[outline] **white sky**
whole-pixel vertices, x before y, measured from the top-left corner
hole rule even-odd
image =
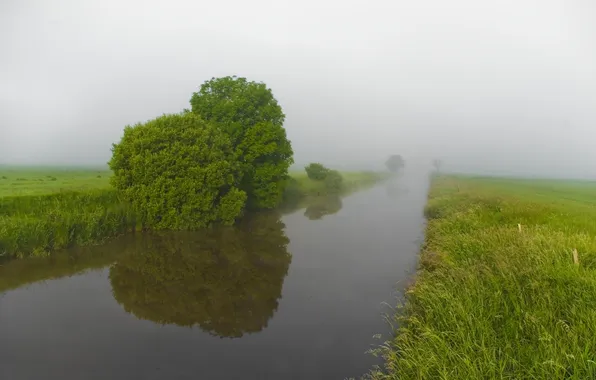
[[[453,169],[561,176],[596,176],[596,2],[589,0],[499,0],[288,1],[278,0],[171,1],[1,0],[0,5],[0,163],[104,164],[110,157],[110,144],[119,140],[124,126],[189,107],[188,100],[202,82],[215,76],[238,75],[269,84],[287,114],[286,126],[298,163],[320,161],[334,165],[370,166],[383,161],[389,154],[398,153],[411,160],[439,156]]]

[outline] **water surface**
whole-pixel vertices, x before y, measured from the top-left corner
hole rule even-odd
[[[390,333],[381,315],[391,310],[383,302],[393,304],[414,269],[423,228],[422,212],[427,192],[427,176],[414,173],[342,199],[335,197],[313,200],[305,207],[286,214],[270,213],[255,215],[234,228],[223,228],[197,232],[127,235],[97,247],[73,249],[48,259],[14,261],[0,267],[0,379],[339,379],[362,376],[377,360],[364,352],[373,345],[381,342],[372,335]]]

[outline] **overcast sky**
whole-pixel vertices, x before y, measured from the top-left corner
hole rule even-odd
[[[189,98],[202,82],[216,76],[237,75],[268,83],[287,115],[286,126],[298,163],[319,160],[333,165],[370,165],[384,160],[388,154],[398,153],[411,160],[439,156],[453,169],[560,176],[596,176],[596,3],[592,0],[394,0],[342,1],[306,0],[130,1],[122,0],[0,0],[0,163],[103,164],[109,159],[111,143],[119,141],[124,126],[189,107]]]

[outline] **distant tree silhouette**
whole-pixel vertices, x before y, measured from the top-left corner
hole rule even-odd
[[[399,155],[391,155],[387,160],[385,164],[389,171],[396,173],[400,170],[405,166],[405,162],[403,158]]]

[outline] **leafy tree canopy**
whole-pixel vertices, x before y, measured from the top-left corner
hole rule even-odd
[[[324,180],[329,172],[329,169],[327,168],[323,165],[319,163],[312,163],[305,167],[305,168],[308,178],[319,181]]]
[[[192,112],[213,123],[230,137],[236,159],[241,165],[241,176],[238,187],[247,194],[249,208],[273,208],[280,203],[288,176],[288,170],[293,161],[293,151],[283,126],[285,115],[270,89],[264,84],[233,76],[214,78],[203,83],[198,91],[193,94],[190,101]]]
[[[111,179],[113,185],[123,193],[125,197],[131,201],[142,217],[144,225],[157,229],[185,229],[203,227],[215,222],[231,224],[242,214],[246,200],[246,192],[235,187],[241,175],[239,165],[235,159],[234,151],[227,135],[218,129],[207,124],[197,115],[189,113],[162,116],[148,122],[126,127],[121,141],[113,146],[113,155],[109,164],[114,173]]]
[[[405,166],[405,163],[403,159],[400,155],[391,155],[388,159],[385,164],[389,171],[393,172],[397,172]]]

